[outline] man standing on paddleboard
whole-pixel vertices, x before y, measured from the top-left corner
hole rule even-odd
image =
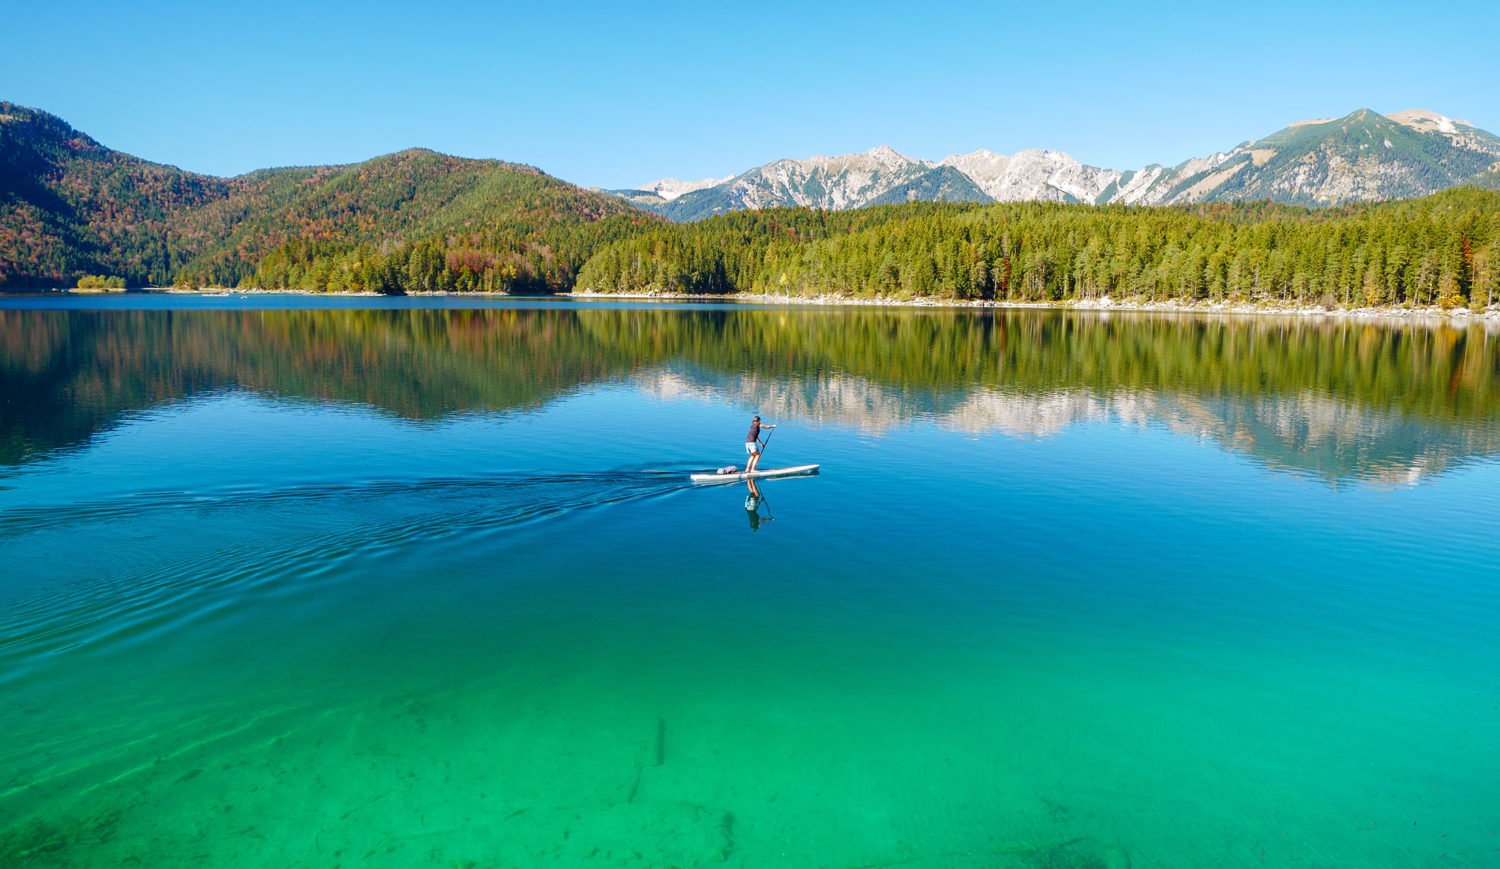
[[[755,472],[761,456],[762,445],[759,438],[762,428],[775,429],[774,425],[763,425],[760,418],[757,414],[753,418],[745,444],[746,450],[750,457],[747,464],[746,473]]]

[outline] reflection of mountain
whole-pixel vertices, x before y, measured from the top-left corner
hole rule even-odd
[[[669,369],[642,372],[635,381],[643,391],[659,398],[694,398],[728,402],[779,418],[793,418],[816,423],[848,426],[871,432],[882,431],[905,424],[923,413],[923,397],[916,395],[903,395],[900,389],[882,385],[861,377],[829,373],[790,378],[769,376],[723,374],[707,371],[682,372]]]
[[[1034,394],[1017,394],[986,389],[973,391],[953,412],[943,415],[941,422],[947,427],[974,434],[996,431],[1010,436],[1038,438],[1056,434],[1074,424],[1104,420],[1111,415],[1109,403],[1087,392],[1058,392]]]
[[[960,431],[1043,438],[1076,424],[1110,420],[1130,425],[1156,425],[1244,452],[1271,467],[1307,470],[1326,477],[1400,480],[1435,473],[1467,457],[1500,452],[1500,340],[1477,327],[1429,326],[1392,327],[1344,322],[1090,316],[1028,311],[625,309],[554,307],[536,309],[36,312],[0,310],[0,463],[13,464],[50,449],[79,444],[131,412],[215,390],[239,389],[286,397],[361,403],[413,420],[461,412],[525,411],[592,383],[627,380],[659,396],[695,395],[785,417],[878,431],[921,421]]]
[[[1024,438],[1048,438],[1076,425],[1112,422],[1133,426],[1161,426],[1181,436],[1208,441],[1273,468],[1311,472],[1331,480],[1356,479],[1390,483],[1414,483],[1475,455],[1500,455],[1500,424],[1444,425],[1313,393],[1263,398],[1215,397],[1123,390],[1105,396],[1090,390],[1027,393],[988,388],[913,396],[866,380],[833,375],[789,381],[770,377],[661,371],[642,374],[638,381],[645,391],[662,398],[698,398],[754,407],[774,418],[792,418],[847,426],[871,433],[884,432],[925,418],[948,430]]]
[[[1470,456],[1500,454],[1500,425],[1437,425],[1393,412],[1373,410],[1348,401],[1311,393],[1251,399],[1123,392],[1103,398],[1089,393],[1060,393],[1048,395],[1009,395],[981,390],[970,397],[957,412],[943,421],[967,432],[997,431],[1018,436],[1047,436],[1074,424],[1113,420],[1132,425],[1159,425],[1181,435],[1210,441],[1226,449],[1242,452],[1270,467],[1309,471],[1331,479],[1354,478],[1393,483],[1413,483]]]

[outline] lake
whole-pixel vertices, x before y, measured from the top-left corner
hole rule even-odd
[[[982,310],[595,303],[519,300],[126,296],[0,298],[0,866],[718,866],[907,867],[1496,866],[1500,852],[1500,332],[1480,326]],[[752,413],[776,424],[762,468],[820,462],[820,475],[745,485],[692,486],[688,474],[746,460],[742,444]]]

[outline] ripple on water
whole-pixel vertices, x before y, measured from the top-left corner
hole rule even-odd
[[[100,654],[113,646],[174,629],[209,614],[233,596],[266,589],[295,578],[298,594],[316,594],[320,583],[350,578],[349,564],[379,557],[410,544],[497,531],[582,510],[665,495],[685,488],[685,472],[634,471],[615,473],[524,475],[372,481],[356,485],[321,485],[215,493],[159,492],[64,507],[17,508],[0,515],[0,540],[25,541],[33,552],[87,531],[174,539],[176,530],[197,528],[193,539],[177,540],[151,561],[116,563],[96,574],[60,582],[40,561],[10,579],[0,630],[0,658],[12,678],[25,669],[27,659],[98,645]],[[234,544],[232,526],[246,521],[260,527],[247,542]]]

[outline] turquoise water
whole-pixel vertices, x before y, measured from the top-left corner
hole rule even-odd
[[[1500,631],[1500,337],[1475,328],[977,312],[487,302],[459,311],[416,302],[137,297],[0,299],[0,865],[11,866],[1489,866],[1500,865]],[[762,483],[766,504],[750,515],[744,486],[692,487],[688,473],[744,460],[740,442],[752,412],[778,423],[763,466],[822,463],[820,476]]]

